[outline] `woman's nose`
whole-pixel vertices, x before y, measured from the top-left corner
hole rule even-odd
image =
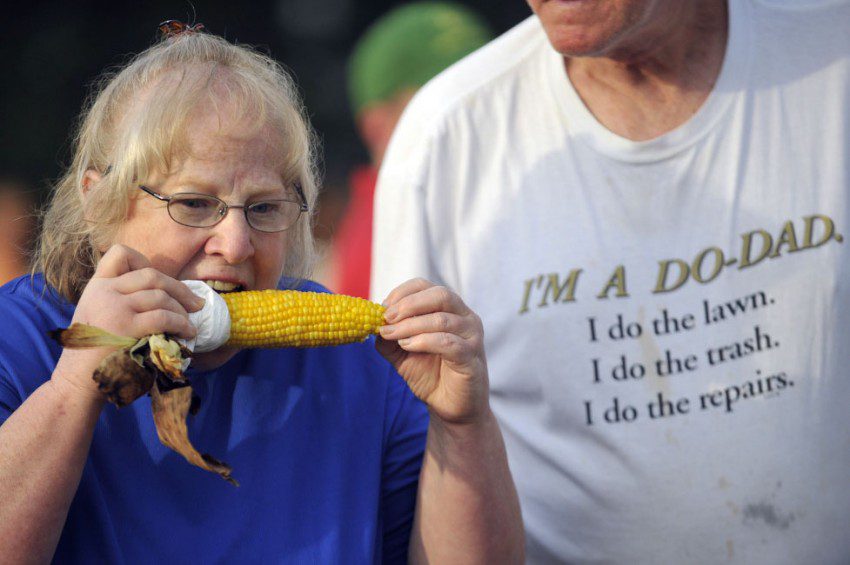
[[[223,219],[212,228],[213,234],[207,242],[206,249],[207,253],[219,254],[230,264],[239,264],[254,255],[254,248],[251,239],[253,230],[248,223],[243,208],[231,208]]]

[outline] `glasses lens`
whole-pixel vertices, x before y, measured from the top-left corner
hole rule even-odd
[[[196,227],[209,227],[218,222],[225,205],[222,201],[210,196],[199,194],[185,193],[174,195],[168,204],[168,212],[175,221],[184,225]]]
[[[271,200],[269,201],[257,202],[248,206],[246,211],[249,224],[257,230],[268,232],[274,232],[286,230],[292,226],[297,220],[300,215],[301,209],[300,204],[296,202],[285,200]]]

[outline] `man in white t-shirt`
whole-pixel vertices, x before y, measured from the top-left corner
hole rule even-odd
[[[419,275],[455,289],[483,319],[491,374],[492,404],[505,433],[512,469],[522,501],[530,562],[707,563],[850,563],[850,248],[844,240],[850,225],[850,7],[847,1],[694,0],[530,1],[534,16],[437,77],[416,95],[397,128],[381,170],[376,196],[372,296],[380,300],[397,282]]]

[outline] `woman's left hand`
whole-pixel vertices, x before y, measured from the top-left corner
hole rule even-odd
[[[448,423],[465,423],[478,421],[489,413],[488,378],[483,342],[483,327],[480,319],[454,292],[423,279],[412,279],[395,288],[385,300],[387,325],[381,327],[377,350],[392,363],[417,397],[428,405],[433,415]]]

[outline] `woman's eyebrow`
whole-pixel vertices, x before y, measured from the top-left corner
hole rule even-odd
[[[187,177],[174,183],[174,190],[168,192],[172,194],[179,192],[196,192],[221,197],[223,192],[231,193],[222,189],[214,181],[202,179],[198,177]],[[259,199],[286,199],[296,197],[296,191],[291,187],[282,182],[278,185],[274,186],[261,186],[245,189],[249,192],[246,196],[247,201],[255,201]]]
[[[254,199],[258,198],[275,199],[289,198],[295,195],[295,191],[289,187],[282,185],[275,188],[265,188],[252,192],[251,198]]]
[[[186,177],[178,180],[173,183],[173,192],[198,192],[214,194],[220,191],[214,181],[205,180],[195,177]]]

